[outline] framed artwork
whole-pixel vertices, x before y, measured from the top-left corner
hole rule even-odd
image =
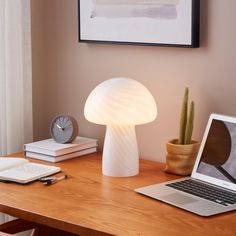
[[[154,45],[164,46],[187,47],[199,47],[199,22],[200,0],[78,0],[79,16],[79,42],[85,42],[108,43],[135,44]]]

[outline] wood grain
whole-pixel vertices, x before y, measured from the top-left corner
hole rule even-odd
[[[103,176],[101,173],[101,154],[93,154],[82,157],[57,163],[69,176],[69,178],[47,187],[38,182],[33,183],[25,186],[12,184],[0,183],[0,211],[4,212],[23,219],[76,234],[83,235],[174,235],[233,235],[236,231],[236,213],[232,212],[208,218],[204,218],[182,210],[139,194],[133,191],[135,188],[156,183],[178,178],[178,176],[168,174],[163,172],[164,164],[143,160],[140,161],[140,175],[126,178],[118,178]],[[23,154],[16,154],[20,156]]]

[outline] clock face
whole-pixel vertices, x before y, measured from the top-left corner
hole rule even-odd
[[[73,142],[73,140],[77,137],[78,133],[78,125],[76,121],[73,117],[64,115],[60,115],[56,117],[52,120],[50,131],[51,131],[51,135],[54,140],[59,143],[68,143]]]

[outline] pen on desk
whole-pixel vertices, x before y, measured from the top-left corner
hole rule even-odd
[[[48,180],[42,183],[45,185],[50,185],[55,183],[61,180],[69,178],[68,177],[68,175],[64,175],[62,176],[53,178]]]

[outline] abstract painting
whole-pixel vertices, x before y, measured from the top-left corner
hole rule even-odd
[[[123,43],[129,43],[153,45],[191,47],[199,47],[199,0],[79,0],[79,41],[84,42]]]

